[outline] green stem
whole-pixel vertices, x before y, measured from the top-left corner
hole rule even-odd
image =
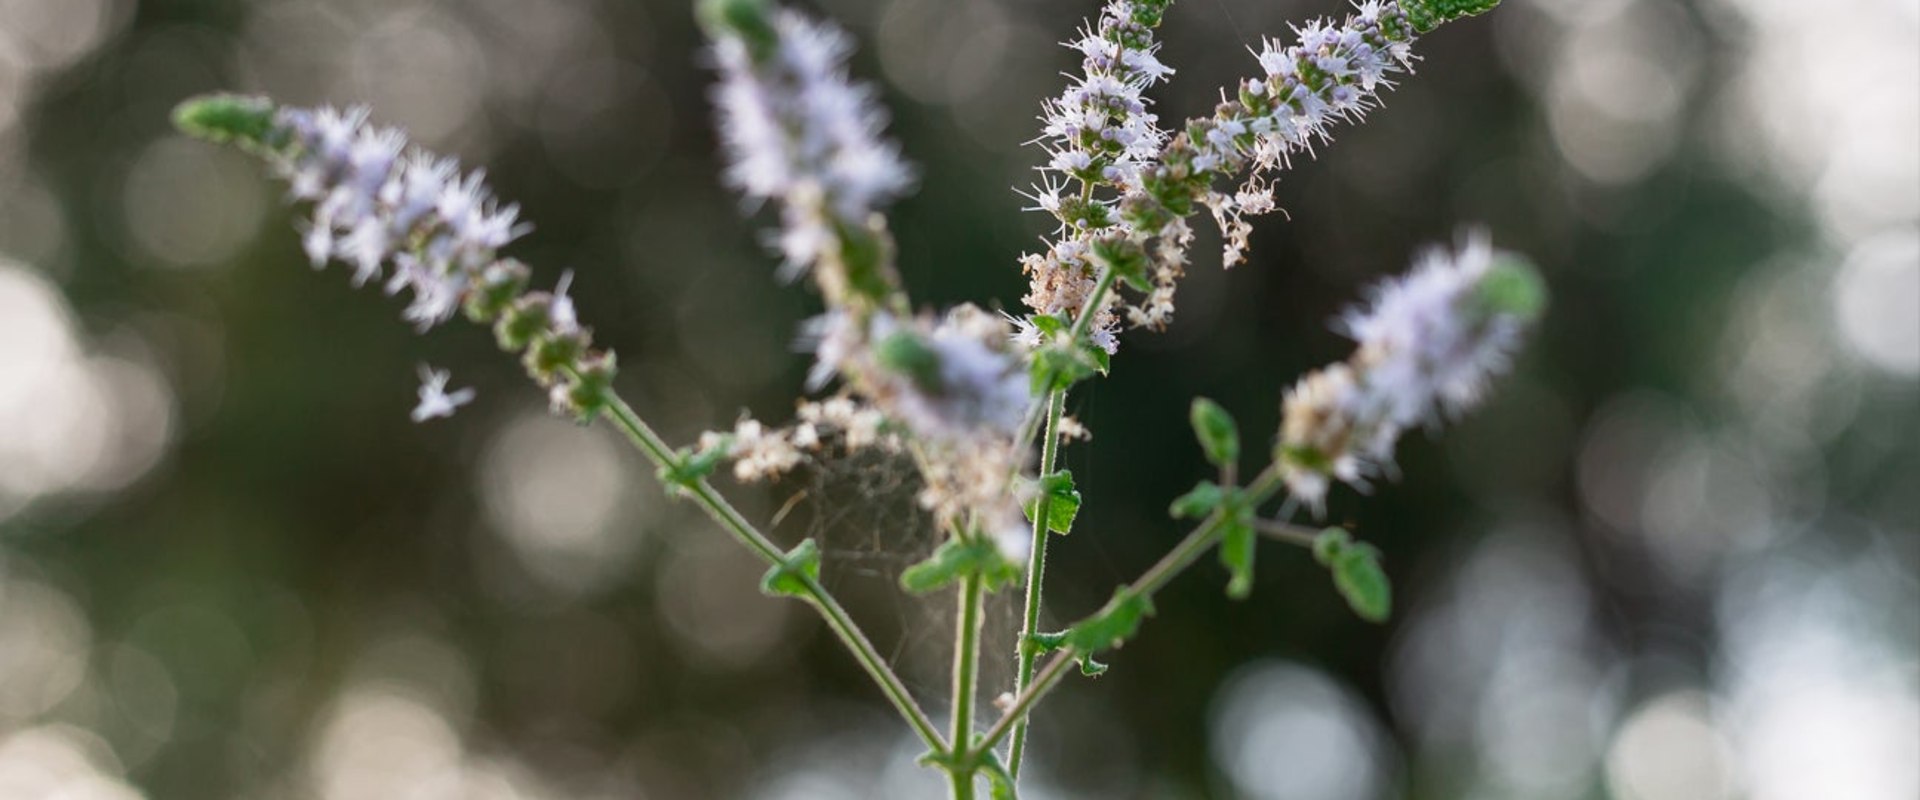
[[[801,574],[805,597],[875,682],[902,717],[930,749],[939,752],[949,749],[937,729],[878,651],[831,593],[813,577]],[[703,478],[686,484],[687,491],[715,521],[769,565],[778,566],[785,564],[786,554],[754,526]],[[644,422],[625,401],[608,391],[603,415],[623,431],[632,442],[658,466],[664,469],[678,466],[678,457],[659,435]]]
[[[1099,310],[1104,306],[1106,296],[1110,293],[1118,276],[1111,268],[1102,267],[1097,275],[1096,284],[1078,312],[1069,332],[1069,340],[1076,342],[1086,334]],[[1020,427],[1015,441],[1024,447],[1031,442],[1037,430],[1047,405],[1044,401],[1031,406]],[[1050,373],[1046,382],[1051,385],[1054,376]]]
[[[970,752],[978,666],[982,609],[983,579],[977,571],[965,577],[957,593],[959,618],[957,624],[953,674],[951,724],[949,738],[952,746],[948,769],[952,778],[952,800],[972,800],[976,763],[965,756]]]
[[[1122,593],[1136,597],[1150,597],[1174,577],[1197,561],[1217,543],[1225,529],[1226,515],[1216,511],[1135,581],[1124,588]],[[993,748],[1025,719],[1035,704],[1060,683],[1075,659],[1084,654],[1068,649],[1057,653],[1040,671],[1026,689],[1018,693],[1003,714],[976,742],[972,752],[975,758]],[[1277,469],[1270,467],[1261,473],[1247,489],[1247,503],[1256,506],[1272,497],[1283,486]]]
[[[1024,622],[1018,643],[1019,660],[1014,692],[1017,697],[1032,680],[1039,652],[1027,643],[1038,631],[1047,548],[1050,494],[1043,492],[1036,500],[1026,581]],[[1038,474],[1044,477],[1053,472],[1057,458],[1060,437],[1059,428],[1064,409],[1065,389],[1051,391],[1047,401],[1046,424]],[[1021,766],[1027,731],[1027,722],[1023,717],[1013,730],[1007,765],[1010,774],[1017,777]]]

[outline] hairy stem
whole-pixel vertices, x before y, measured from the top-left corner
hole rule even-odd
[[[808,604],[815,608],[837,636],[875,682],[902,717],[930,749],[941,752],[949,749],[935,726],[879,652],[832,594],[812,576],[797,575],[801,579]],[[772,567],[786,564],[786,553],[754,526],[703,478],[689,483],[685,488],[707,514],[739,541]],[[678,466],[679,458],[659,435],[644,422],[625,401],[609,391],[603,415],[618,427],[657,467],[670,468]]]
[[[977,571],[966,576],[958,590],[958,616],[953,671],[951,726],[949,737],[952,749],[948,767],[952,780],[952,800],[972,800],[976,764],[965,756],[970,750],[978,666],[984,580]]]
[[[1027,643],[1038,630],[1047,547],[1050,494],[1043,492],[1037,499],[1033,522],[1029,564],[1027,570],[1023,628],[1017,643],[1018,665],[1014,692],[1017,696],[1032,681],[1038,652]],[[1047,399],[1046,424],[1038,473],[1042,476],[1050,474],[1054,469],[1059,447],[1059,426],[1063,414],[1066,389],[1054,389]],[[1007,765],[1010,775],[1018,776],[1023,754],[1028,724],[1023,717],[1013,730]]]
[[[1215,512],[1137,579],[1122,590],[1123,594],[1135,597],[1150,597],[1216,545],[1225,528],[1226,516],[1221,512]],[[1001,717],[978,739],[972,752],[977,756],[986,753],[1024,721],[1036,703],[1059,684],[1076,658],[1087,654],[1068,649],[1057,653],[1035,676],[1031,684],[1018,693]],[[1257,505],[1271,498],[1283,486],[1277,469],[1270,466],[1259,475],[1247,490],[1248,504]]]

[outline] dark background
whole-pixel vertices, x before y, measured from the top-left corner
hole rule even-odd
[[[802,606],[757,595],[758,566],[692,509],[663,499],[647,466],[610,431],[557,421],[484,331],[460,324],[420,338],[377,293],[305,268],[281,193],[248,158],[177,137],[166,116],[180,98],[211,89],[261,90],[289,103],[354,102],[476,166],[539,227],[512,249],[547,281],[572,268],[582,316],[621,357],[620,390],[677,443],[750,412],[784,420],[806,369],[790,342],[817,299],[776,281],[754,217],[719,186],[699,39],[680,0],[0,0],[0,798],[809,798],[938,796],[940,786],[854,664]],[[1112,373],[1069,401],[1095,437],[1064,454],[1089,503],[1049,562],[1049,619],[1084,615],[1180,536],[1164,504],[1206,472],[1184,421],[1192,395],[1219,399],[1256,443],[1272,436],[1281,391],[1304,371],[1348,352],[1326,322],[1374,280],[1473,223],[1541,263],[1554,308],[1490,403],[1441,434],[1408,436],[1397,482],[1335,495],[1327,515],[1385,550],[1398,612],[1386,627],[1354,619],[1305,552],[1264,544],[1253,598],[1231,603],[1211,561],[1178,580],[1106,678],[1071,681],[1039,714],[1027,797],[1889,799],[1920,793],[1919,553],[1920,13],[1911,1],[1512,0],[1488,17],[1447,25],[1417,46],[1425,59],[1379,111],[1285,175],[1247,266],[1219,271],[1216,238],[1203,230],[1170,332],[1129,334]],[[919,303],[1019,306],[1018,256],[1051,227],[1011,191],[1031,183],[1037,108],[1076,63],[1062,47],[1092,0],[823,0],[860,41],[855,73],[878,84],[922,185],[893,214],[902,270]],[[950,597],[904,598],[892,577],[932,545],[901,464],[825,463],[777,487],[728,490],[784,543],[819,536],[829,577],[934,713],[943,714]],[[1244,48],[1336,2],[1185,0],[1168,14],[1163,58],[1180,72],[1156,93],[1166,122],[1209,111],[1219,86],[1256,67]],[[408,423],[417,362],[447,367],[481,398],[451,421]],[[996,599],[988,686],[1006,686],[1015,608]]]

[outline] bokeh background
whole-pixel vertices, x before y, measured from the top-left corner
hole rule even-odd
[[[540,394],[470,325],[416,337],[379,295],[303,266],[282,193],[245,157],[180,138],[166,124],[173,103],[202,90],[265,91],[290,102],[364,102],[429,145],[479,166],[539,227],[514,250],[547,280],[572,268],[583,316],[622,358],[621,389],[677,442],[750,411],[783,420],[805,372],[790,342],[818,300],[776,282],[754,218],[718,185],[698,39],[683,0],[0,0],[0,798],[671,798],[916,798],[941,791],[863,676],[804,607],[757,595],[758,566],[688,507],[668,502],[618,436],[547,417]],[[1420,45],[1426,60],[1378,112],[1286,176],[1249,265],[1223,274],[1204,231],[1172,331],[1128,336],[1114,372],[1071,402],[1096,436],[1065,455],[1091,502],[1049,564],[1051,620],[1083,615],[1177,539],[1164,502],[1206,472],[1183,420],[1192,394],[1215,396],[1265,440],[1292,378],[1347,351],[1325,322],[1370,282],[1471,222],[1540,260],[1556,297],[1550,317],[1489,405],[1440,436],[1410,436],[1400,481],[1334,499],[1328,515],[1384,548],[1399,597],[1391,625],[1358,622],[1304,552],[1265,545],[1252,599],[1227,601],[1220,569],[1205,563],[1163,594],[1157,617],[1099,681],[1075,680],[1038,715],[1030,797],[1912,800],[1920,782],[1920,3],[1908,0],[1512,0],[1491,16],[1447,26]],[[1019,303],[1017,256],[1050,227],[1011,191],[1030,182],[1037,107],[1075,64],[1064,40],[1094,0],[819,0],[860,39],[857,72],[878,82],[923,186],[894,216],[904,274],[921,303]],[[833,583],[936,714],[943,714],[949,598],[903,598],[891,581],[933,542],[900,464],[826,463],[784,484],[733,493],[783,541],[820,536]],[[1338,5],[1334,0],[1183,0],[1169,14],[1164,59],[1180,70],[1158,107],[1170,120],[1207,112],[1219,86],[1255,66],[1243,46]],[[482,398],[451,421],[409,424],[417,361],[449,367]],[[1013,609],[1001,599],[988,678],[1006,681]]]

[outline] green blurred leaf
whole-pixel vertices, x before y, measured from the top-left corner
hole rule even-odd
[[[1226,491],[1218,485],[1208,481],[1202,481],[1191,490],[1175,499],[1169,506],[1169,512],[1172,517],[1178,519],[1202,518],[1221,506],[1225,499]]]
[[[1387,576],[1379,563],[1380,554],[1373,546],[1362,543],[1347,548],[1333,561],[1332,570],[1336,586],[1356,614],[1369,621],[1379,623],[1387,620],[1391,612],[1391,587]]]
[[[1239,454],[1239,435],[1234,420],[1221,406],[1207,398],[1201,397],[1193,400],[1190,410],[1190,421],[1197,439],[1210,462],[1223,469],[1231,468],[1237,463]]]

